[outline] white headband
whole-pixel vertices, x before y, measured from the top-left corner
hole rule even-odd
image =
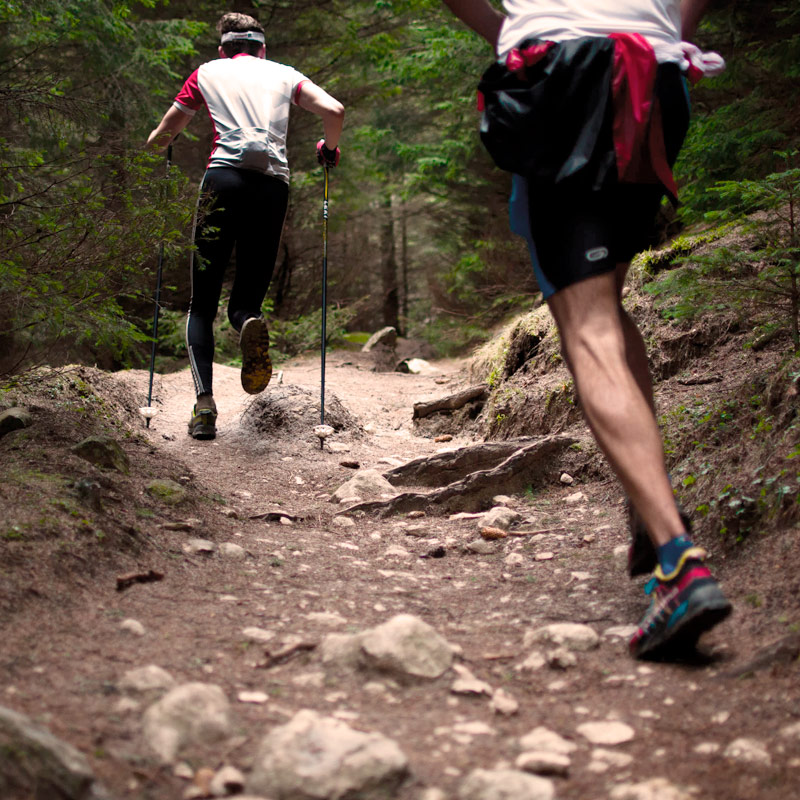
[[[221,35],[221,45],[231,41],[254,41],[265,45],[265,39],[264,34],[256,31],[246,31],[242,32],[227,32]]]

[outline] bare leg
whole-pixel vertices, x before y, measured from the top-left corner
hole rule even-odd
[[[655,415],[655,406],[652,387],[652,381],[646,349],[641,333],[627,312],[621,306],[622,291],[630,263],[619,263],[615,275],[617,296],[620,302],[619,309],[623,327],[626,361],[638,385],[649,405]]]
[[[591,277],[567,287],[549,298],[548,303],[558,325],[567,362],[572,372],[587,420],[596,438],[640,514],[655,545],[661,545],[684,532],[665,469],[662,443],[652,406],[652,392],[644,347],[637,329],[621,307],[618,284],[626,269],[624,265],[619,271]]]

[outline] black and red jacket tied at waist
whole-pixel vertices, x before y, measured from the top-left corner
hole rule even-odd
[[[674,202],[677,198],[677,190],[665,148],[660,106],[656,89],[658,67],[652,47],[640,34],[613,34],[607,37],[584,37],[559,43],[530,39],[511,51],[504,64],[495,63],[485,72],[479,85],[479,107],[482,111],[481,138],[498,167],[521,175],[541,185],[573,182],[585,189],[598,190],[613,180],[631,183],[661,183]]]

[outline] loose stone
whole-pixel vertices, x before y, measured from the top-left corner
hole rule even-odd
[[[570,768],[571,760],[567,755],[550,751],[529,751],[521,754],[516,760],[515,765],[518,769],[531,773],[543,775],[555,775],[566,777]]]
[[[558,734],[542,726],[539,726],[531,731],[526,735],[520,738],[519,743],[520,748],[525,751],[541,751],[557,753],[564,755],[568,755],[577,749],[577,745],[565,739]]]
[[[267,642],[274,638],[275,632],[257,627],[248,627],[241,630],[242,635],[253,641],[262,642]]]
[[[145,629],[142,623],[137,620],[129,618],[122,621],[119,626],[121,630],[132,634],[136,636],[145,636]]]
[[[495,713],[507,716],[511,716],[517,713],[519,709],[519,702],[509,692],[502,688],[498,688],[492,696],[490,706]]]
[[[245,559],[247,554],[244,548],[232,542],[227,542],[220,544],[219,549],[220,555],[235,560],[241,560]]]
[[[506,531],[515,523],[521,519],[521,515],[506,506],[496,506],[489,510],[479,522],[477,527],[488,527],[499,528]]]
[[[600,639],[596,632],[589,626],[577,623],[555,623],[537,629],[526,631],[523,642],[526,648],[538,642],[543,642],[565,647],[574,651],[587,651],[598,647]]]
[[[564,499],[565,504],[576,504],[585,501],[586,498],[584,493],[580,491],[567,495]]]
[[[230,765],[226,765],[217,771],[210,782],[209,787],[210,793],[215,797],[222,797],[239,794],[244,790],[245,782],[244,775],[236,768]]]
[[[190,555],[208,555],[212,554],[218,549],[214,542],[205,539],[193,538],[184,543],[182,546],[183,551]]]
[[[429,625],[420,619],[411,615],[397,615],[384,624],[365,632],[361,636],[360,646],[364,659],[368,666],[381,671],[394,673],[402,677],[413,678],[437,678],[450,668],[453,658],[453,648]]]
[[[627,724],[617,721],[598,721],[584,723],[578,726],[576,730],[589,741],[594,744],[612,746],[624,743],[632,740],[635,734],[634,730]]]
[[[160,690],[167,691],[175,686],[176,682],[172,675],[162,668],[156,665],[150,665],[133,669],[125,672],[118,687],[123,691],[128,691],[141,693]]]
[[[464,546],[467,551],[481,555],[489,555],[495,553],[497,549],[496,545],[489,541],[482,539],[478,539],[470,542]]]
[[[259,691],[240,691],[237,695],[238,702],[249,704],[265,704],[268,700],[268,696],[265,692]]]
[[[469,774],[460,785],[458,792],[458,800],[552,800],[556,794],[552,781],[517,770],[505,769],[490,770],[476,769]]]
[[[215,685],[200,683],[189,683],[174,688],[160,700],[148,708],[144,715],[143,724],[144,737],[148,745],[164,763],[172,763],[183,748],[196,744],[208,745],[227,737],[231,730],[230,707],[222,689]]]
[[[753,739],[745,737],[741,737],[730,743],[725,749],[723,755],[729,759],[745,763],[768,767],[771,763],[771,758],[763,742]]]
[[[371,800],[393,796],[408,774],[408,761],[396,743],[381,734],[353,730],[343,722],[331,717],[324,717],[311,710],[304,710],[297,713],[289,723],[273,728],[263,739],[256,755],[252,772],[247,782],[247,791],[267,797],[314,800],[355,797]]]
[[[637,784],[622,784],[612,789],[609,800],[692,800],[694,796],[679,789],[664,778],[659,777]]]
[[[459,677],[452,683],[451,690],[452,694],[469,695],[484,695],[491,696],[493,691],[491,686],[484,681],[477,679],[467,668],[457,663],[453,668]]]

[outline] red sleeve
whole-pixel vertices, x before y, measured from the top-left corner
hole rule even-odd
[[[198,77],[198,70],[195,70],[185,82],[182,88],[175,99],[175,103],[181,107],[181,110],[186,110],[190,113],[193,113],[203,106],[204,100],[199,88]]]
[[[298,104],[301,91],[303,84],[309,80],[307,79],[303,79],[297,84],[292,101],[295,105]]]

